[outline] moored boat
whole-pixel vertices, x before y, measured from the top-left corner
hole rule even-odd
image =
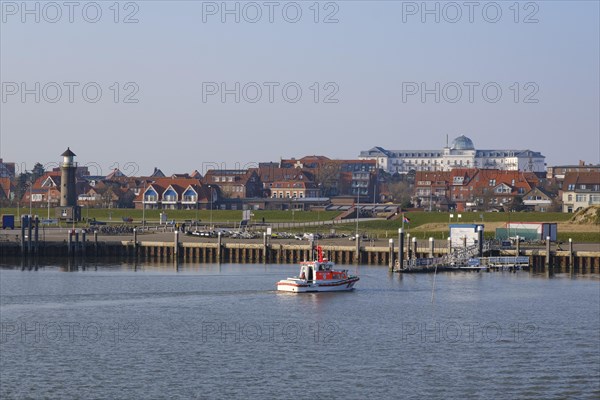
[[[315,261],[305,261],[300,263],[300,274],[296,277],[292,277],[282,280],[277,283],[277,290],[297,293],[310,292],[319,292],[348,291],[353,289],[359,277],[355,275],[350,275],[347,270],[334,270],[334,263],[323,257],[322,247],[317,246],[318,259]]]

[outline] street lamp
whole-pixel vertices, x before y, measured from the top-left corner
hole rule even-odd
[[[358,238],[358,233],[359,217],[360,199],[360,188],[357,183],[357,194],[356,213],[356,229],[355,238]]]
[[[195,222],[196,226],[198,225],[198,221],[199,203],[199,193],[197,193],[195,197],[194,196],[196,207],[195,218]]]
[[[50,217],[50,187],[48,187],[47,198],[47,218],[49,221]]]
[[[33,179],[33,175],[31,175],[30,182],[30,194],[29,198],[30,202],[29,207],[29,213],[31,219],[32,211],[32,195]]]
[[[375,176],[375,180],[373,190],[373,203],[374,205],[377,203],[376,200],[377,191],[378,181],[378,171],[380,170],[376,170]]]
[[[210,196],[210,228],[212,231],[212,217],[213,201],[213,197],[212,186],[210,185],[208,185]]]
[[[145,226],[145,200],[146,184],[146,180],[144,180],[144,189],[142,193],[142,226]]]

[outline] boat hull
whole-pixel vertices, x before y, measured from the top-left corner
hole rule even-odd
[[[346,279],[335,281],[315,281],[309,282],[304,280],[291,278],[277,282],[277,290],[282,291],[296,293],[319,292],[349,291],[354,289],[354,286],[359,279],[358,277],[350,277]]]

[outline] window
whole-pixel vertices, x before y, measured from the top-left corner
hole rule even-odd
[[[150,189],[146,191],[144,195],[145,202],[156,202],[157,200],[158,195],[157,194],[153,189]]]
[[[575,184],[569,184],[568,186],[568,190],[574,190],[575,188]]]
[[[572,193],[571,195],[570,193],[567,197],[567,201],[572,201],[573,199]]]
[[[496,180],[494,179],[490,179],[489,182],[489,186],[495,186],[496,184]]]
[[[576,201],[579,202],[585,202],[587,199],[587,195],[583,194],[577,194],[576,197]]]
[[[590,203],[593,204],[600,204],[600,195],[596,194],[592,195],[590,195]]]

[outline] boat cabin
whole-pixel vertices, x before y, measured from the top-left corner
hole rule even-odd
[[[332,269],[333,263],[328,261],[327,259],[324,259],[323,262],[302,262],[301,265],[299,277],[300,279],[304,279],[308,281],[319,280],[331,280],[346,279],[348,275],[346,270],[340,271],[336,271]]]

